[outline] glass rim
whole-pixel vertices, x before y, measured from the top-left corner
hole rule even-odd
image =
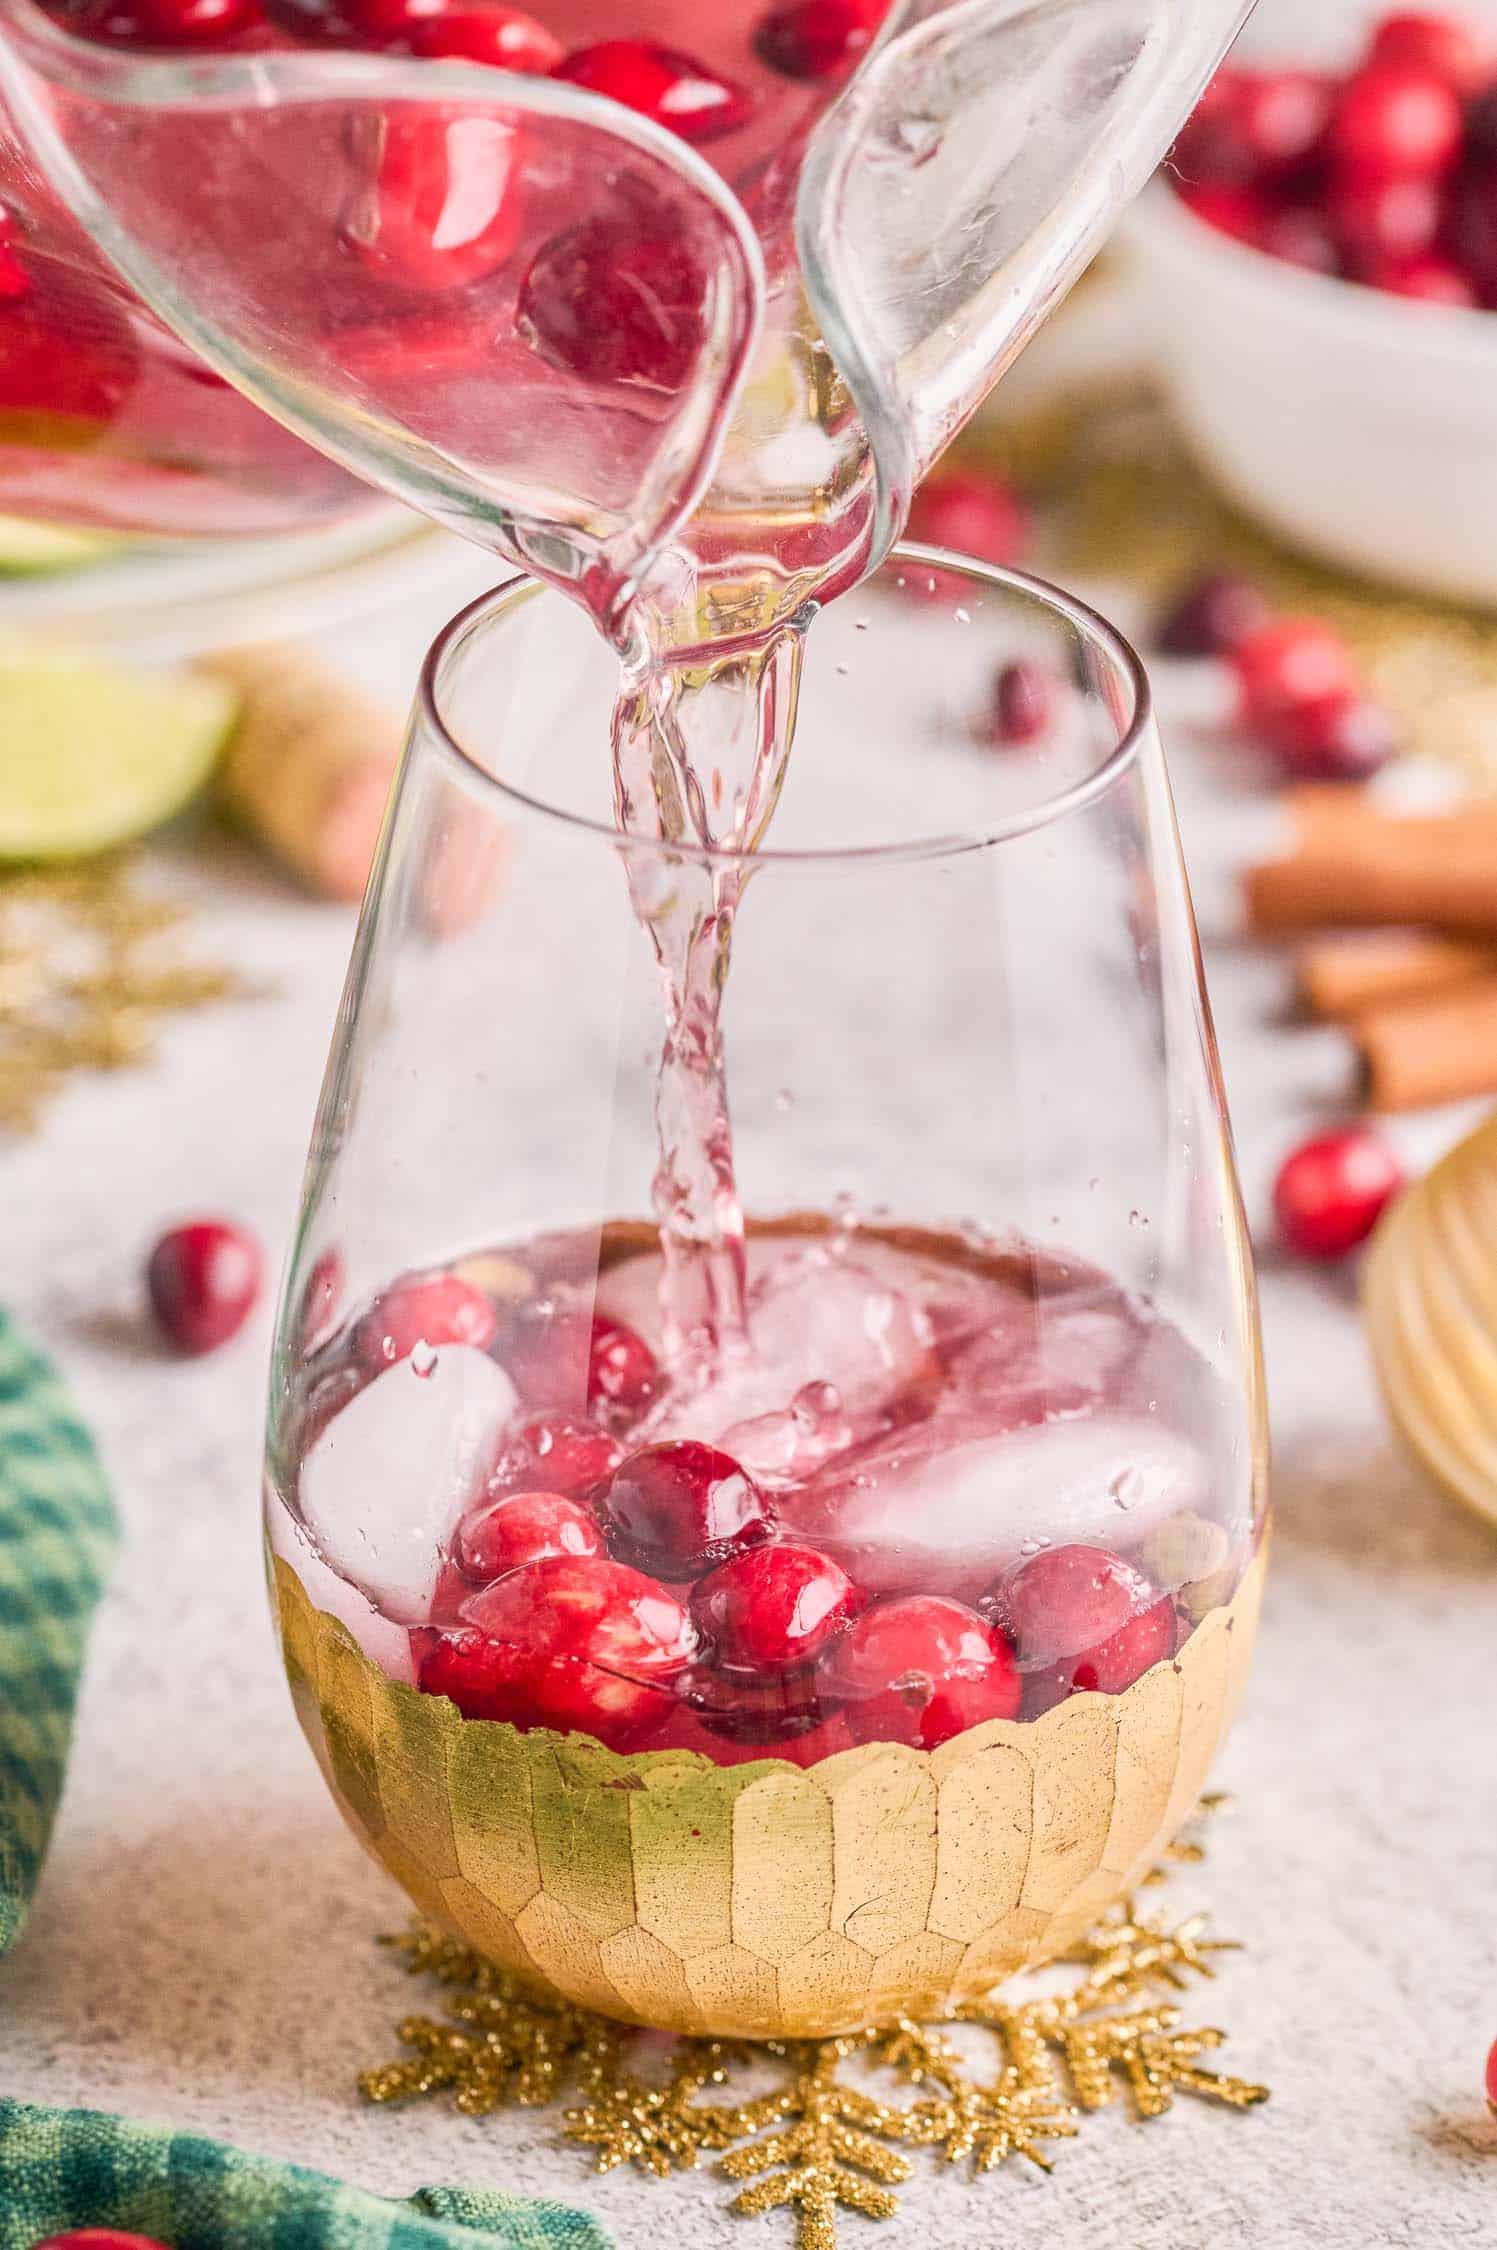
[[[423,662],[416,691],[415,713],[442,749],[481,788],[528,814],[598,839],[623,852],[644,852],[716,867],[744,865],[828,870],[950,858],[1013,841],[1053,826],[1101,799],[1136,762],[1153,725],[1153,697],[1146,668],[1129,640],[1101,614],[1075,596],[1036,575],[918,542],[899,542],[879,568],[904,563],[952,574],[1014,593],[1068,624],[1088,647],[1100,651],[1133,692],[1133,709],[1113,744],[1090,771],[1032,804],[968,830],[884,843],[759,849],[635,835],[612,824],[562,807],[496,776],[449,725],[441,710],[442,672],[468,639],[485,624],[537,597],[565,599],[559,590],[523,572],[506,579],[455,614],[432,643]]]

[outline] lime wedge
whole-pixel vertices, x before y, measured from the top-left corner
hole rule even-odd
[[[75,859],[113,848],[148,832],[177,813],[207,780],[235,722],[239,700],[228,682],[190,672],[159,673],[106,664],[70,653],[0,648],[0,861]]]
[[[64,570],[93,563],[129,544],[116,535],[67,529],[0,516],[0,573],[37,573]]]

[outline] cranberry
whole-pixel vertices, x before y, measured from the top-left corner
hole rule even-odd
[[[1463,118],[1460,100],[1445,79],[1418,65],[1373,62],[1354,75],[1342,89],[1330,129],[1332,157],[1346,171],[1365,176],[1437,177],[1448,171],[1460,154],[1463,137]]]
[[[525,1399],[535,1404],[574,1402],[613,1407],[625,1413],[637,1412],[653,1395],[659,1376],[658,1361],[649,1346],[633,1330],[604,1316],[592,1317],[578,1309],[545,1305],[523,1311],[503,1349],[504,1362]]]
[[[1254,172],[1254,162],[1243,135],[1241,121],[1243,104],[1249,82],[1248,73],[1222,67],[1208,85],[1170,152],[1168,164],[1180,182],[1202,186],[1243,185]]]
[[[1056,681],[1045,667],[1031,660],[1014,660],[1001,668],[994,682],[991,711],[991,735],[996,742],[1013,745],[1031,742],[1047,732],[1054,718]]]
[[[1279,1171],[1274,1189],[1274,1207],[1283,1239],[1300,1255],[1329,1262],[1347,1255],[1369,1236],[1386,1206],[1405,1184],[1402,1166],[1382,1138],[1368,1127],[1352,1127],[1312,1137],[1290,1154]]]
[[[553,74],[588,91],[611,98],[697,145],[739,129],[752,115],[753,101],[743,88],[718,77],[689,56],[657,43],[627,39],[609,39],[574,51],[555,67]]]
[[[1497,2043],[1495,2043],[1487,2055],[1484,2077],[1484,2084],[1487,2101],[1493,2112],[1497,2115]]]
[[[1322,209],[1306,204],[1287,204],[1269,213],[1262,224],[1258,245],[1268,254],[1310,272],[1333,276],[1341,272],[1342,260],[1339,244]]]
[[[1368,54],[1372,63],[1406,66],[1433,73],[1461,92],[1472,92],[1480,85],[1492,62],[1490,43],[1476,24],[1464,17],[1447,13],[1401,12],[1386,16],[1375,28]]]
[[[239,1332],[256,1301],[261,1286],[262,1262],[258,1243],[241,1228],[220,1220],[198,1220],[171,1230],[159,1239],[149,1257],[146,1279],[150,1304],[160,1328],[179,1352],[196,1357],[218,1348]]]
[[[1370,175],[1349,174],[1333,181],[1328,198],[1328,217],[1347,261],[1354,271],[1366,274],[1382,261],[1415,258],[1431,250],[1439,234],[1443,209],[1442,193],[1434,181],[1417,177],[1378,178]]]
[[[358,36],[338,0],[264,0],[265,14],[272,24],[301,42],[320,46],[349,44]]]
[[[94,0],[83,7],[76,26],[85,36],[123,45],[210,47],[225,43],[264,21],[258,0]]]
[[[822,1725],[824,1717],[815,1674],[803,1666],[762,1675],[736,1674],[707,1663],[694,1666],[677,1680],[676,1689],[695,1725],[712,1738],[736,1743],[777,1744]]]
[[[1465,146],[1468,157],[1479,166],[1497,165],[1497,84],[1476,96],[1468,105],[1465,115]]]
[[[1268,604],[1258,588],[1245,578],[1227,573],[1208,573],[1192,581],[1160,622],[1155,638],[1162,653],[1183,657],[1223,657],[1231,655],[1268,622]]]
[[[1195,216],[1214,229],[1251,246],[1256,246],[1261,240],[1269,221],[1271,210],[1268,200],[1255,188],[1244,186],[1208,184],[1194,186],[1187,183],[1180,190],[1181,198]]]
[[[401,288],[426,293],[464,287],[499,270],[516,245],[521,227],[521,170],[517,129],[503,117],[416,110],[406,104],[397,110],[350,118],[352,150],[365,175],[342,219],[342,237],[372,274]]]
[[[832,1559],[810,1547],[785,1542],[754,1547],[725,1562],[698,1583],[690,1601],[693,1623],[712,1648],[717,1665],[726,1672],[780,1672],[812,1662],[864,1607],[861,1595],[849,1577]]]
[[[689,1623],[679,1603],[654,1580],[607,1558],[567,1556],[540,1561],[513,1572],[468,1601],[462,1627],[425,1656],[417,1675],[424,1692],[449,1694],[467,1716],[502,1718],[523,1729],[538,1726],[590,1734],[618,1749],[632,1748],[665,1723],[672,1709],[671,1685],[691,1660],[694,1646]]]
[[[1289,709],[1354,692],[1357,685],[1352,658],[1340,636],[1315,620],[1290,617],[1271,622],[1240,643],[1233,656],[1244,718],[1252,725],[1271,730]]]
[[[1177,1628],[1173,1603],[1125,1560],[1103,1548],[1073,1545],[1040,1552],[1005,1574],[983,1599],[983,1606],[1008,1632],[1030,1677],[1026,1689],[1026,1709],[1034,1716],[1076,1692],[1121,1693],[1153,1665],[1175,1655]]]
[[[593,383],[633,385],[664,392],[678,391],[688,380],[701,346],[709,277],[679,228],[662,209],[654,213],[660,231],[652,231],[650,207],[644,206],[629,218],[592,218],[553,237],[541,247],[522,283],[515,315],[519,331],[541,358],[560,371]]]
[[[381,1295],[353,1329],[353,1351],[367,1373],[375,1373],[409,1357],[417,1346],[469,1345],[482,1350],[493,1340],[497,1325],[494,1308],[486,1294],[454,1275],[443,1273],[425,1277],[414,1276],[397,1283]]]
[[[795,80],[820,80],[843,73],[868,48],[887,9],[888,0],[794,0],[794,4],[775,9],[761,20],[755,35],[755,50],[767,67]]]
[[[1464,270],[1452,261],[1436,253],[1381,263],[1369,269],[1364,278],[1374,286],[1406,298],[1449,307],[1474,308],[1479,302],[1477,290]]]
[[[557,1412],[531,1417],[506,1439],[489,1480],[489,1491],[497,1495],[516,1490],[544,1491],[575,1499],[583,1497],[612,1473],[624,1456],[624,1447],[616,1438],[592,1424]]]
[[[1341,694],[1294,706],[1279,715],[1267,734],[1287,770],[1299,778],[1357,783],[1370,779],[1402,746],[1402,732],[1394,716],[1383,706],[1356,694]]]
[[[1008,485],[997,475],[953,467],[934,470],[914,495],[908,521],[909,538],[999,566],[1015,563],[1022,555],[1031,529],[1028,510]]]
[[[461,58],[523,73],[548,74],[565,54],[561,42],[542,24],[522,9],[497,4],[444,7],[433,13],[424,12],[411,27],[408,38],[415,53],[426,58]]]
[[[676,1583],[692,1579],[773,1536],[776,1512],[732,1456],[698,1441],[682,1440],[647,1446],[629,1457],[614,1473],[599,1502],[615,1549],[640,1566]]]
[[[603,1539],[594,1517],[574,1501],[553,1493],[520,1491],[496,1499],[465,1520],[458,1533],[455,1557],[463,1574],[478,1585],[487,1584],[525,1565],[560,1556],[597,1556],[603,1553]]]
[[[959,1602],[936,1596],[916,1596],[877,1602],[831,1647],[821,1673],[827,1691],[846,1702],[849,1722],[862,1741],[893,1741],[931,1750],[962,1731],[992,1719],[1015,1719],[1020,1709],[1022,1686],[1009,1643],[1002,1631]]]
[[[12,248],[4,239],[0,237],[0,304],[17,301],[29,294],[32,284],[28,274]]]
[[[1329,80],[1306,69],[1283,69],[1247,76],[1236,105],[1236,126],[1257,175],[1282,176],[1293,174],[1313,159],[1321,147],[1332,112],[1333,90]]]

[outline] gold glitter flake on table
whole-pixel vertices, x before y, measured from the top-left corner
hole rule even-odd
[[[1172,1923],[1130,1897],[1097,1924],[1027,2000],[995,1994],[941,2027],[907,2023],[839,2038],[751,2043],[657,2036],[632,2030],[584,2010],[537,2001],[516,1979],[424,1925],[386,1943],[447,1991],[444,2017],[410,2016],[399,2027],[409,2058],[362,2074],[359,2089],[374,2104],[446,2092],[470,2116],[511,2104],[561,2106],[560,2137],[589,2149],[600,2172],[626,2164],[659,2177],[709,2158],[738,2189],[730,2208],[750,2217],[782,2208],[795,2212],[799,2250],[836,2250],[838,2211],[890,2218],[915,2168],[910,2151],[925,2152],[979,2180],[1017,2156],[1048,2173],[1051,2143],[1076,2135],[1079,2116],[1125,2101],[1139,2120],[1163,2117],[1182,2094],[1243,2110],[1267,2099],[1267,2088],[1203,2066],[1226,2036],[1218,2029],[1186,2025],[1174,2000],[1234,1948],[1208,1936],[1202,1915]],[[1201,1846],[1189,1838],[1169,1854],[1175,1861],[1199,1859]]]
[[[246,991],[248,987],[232,969],[184,961],[175,942],[188,916],[185,906],[144,892],[126,864],[109,861],[68,869],[16,873],[0,878],[0,1131],[29,1131],[35,1126],[48,1099],[77,1071],[122,1069],[149,1060],[162,1018]]]

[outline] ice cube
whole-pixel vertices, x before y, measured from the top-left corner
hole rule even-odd
[[[334,1617],[346,1627],[367,1657],[397,1683],[414,1686],[415,1675],[408,1629],[377,1612],[365,1594],[328,1567],[278,1501],[273,1501],[268,1515],[271,1549],[291,1567],[315,1609]]]
[[[299,1492],[302,1515],[314,1545],[331,1570],[364,1592],[388,1617],[408,1626],[427,1622],[445,1547],[495,1455],[501,1431],[518,1402],[509,1376],[484,1353],[469,1344],[440,1347],[422,1373],[410,1358],[378,1375],[328,1425],[302,1464]]]
[[[806,1498],[790,1528],[829,1544],[841,1562],[870,1593],[938,1593],[973,1602],[999,1572],[1026,1553],[1077,1543],[1132,1550],[1168,1517],[1185,1508],[1206,1512],[1209,1500],[1208,1459],[1187,1438],[1151,1419],[1102,1413],[1036,1423],[999,1434],[962,1435],[961,1426],[940,1418],[858,1457],[852,1471],[832,1472]]]

